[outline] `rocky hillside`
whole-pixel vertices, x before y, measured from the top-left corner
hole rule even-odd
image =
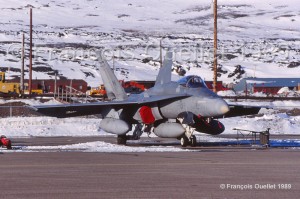
[[[213,25],[211,1],[203,0],[159,0],[146,1],[130,0],[116,0],[113,4],[109,1],[83,0],[65,1],[61,0],[33,0],[23,1],[9,0],[0,5],[1,14],[0,21],[0,71],[6,71],[10,78],[20,75],[20,45],[22,33],[25,33],[26,41],[26,62],[28,66],[29,16],[29,7],[33,7],[34,45],[33,78],[54,78],[55,74],[62,77],[85,80],[92,86],[97,86],[102,82],[97,70],[96,51],[104,50],[119,79],[127,80],[131,79],[154,80],[160,64],[159,47],[161,43],[165,51],[170,47],[175,51],[174,66],[185,71],[184,75],[197,74],[208,80],[212,80],[213,44]],[[219,79],[228,83],[235,82],[244,77],[298,77],[300,70],[300,36],[299,32],[300,22],[300,14],[297,8],[298,2],[294,0],[284,2],[277,0],[267,0],[263,2],[256,0],[249,2],[219,0],[218,12],[219,16],[218,26],[219,30]],[[28,77],[28,67],[25,73]]]

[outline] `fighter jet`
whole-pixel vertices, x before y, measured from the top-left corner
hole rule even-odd
[[[127,140],[138,140],[143,133],[153,133],[157,136],[163,138],[175,138],[179,139],[182,147],[191,146],[196,146],[197,141],[194,131],[214,135],[221,134],[225,129],[224,125],[217,118],[254,114],[257,114],[260,109],[259,107],[247,107],[227,104],[222,98],[207,88],[204,82],[199,76],[193,75],[184,77],[177,82],[171,81],[172,65],[172,51],[167,51],[163,64],[159,72],[154,86],[140,94],[135,94],[127,95],[101,52],[97,53],[99,64],[99,69],[107,94],[109,101],[105,102],[82,103],[74,104],[52,105],[33,106],[32,108],[38,112],[48,116],[52,116],[61,118],[97,114],[101,115],[100,128],[109,133],[117,135],[117,144],[126,144]]]

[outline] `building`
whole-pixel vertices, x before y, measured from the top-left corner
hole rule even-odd
[[[55,80],[53,79],[33,79],[32,82],[32,90],[42,90],[44,94],[45,93],[54,93],[55,91],[58,92],[65,92],[68,88],[66,87],[71,87],[76,90],[81,92],[85,94],[88,89],[88,86],[86,81],[78,79],[72,79],[63,78]],[[28,90],[28,84],[29,80],[25,78],[24,82],[25,86],[25,90]],[[20,78],[13,78],[15,79],[8,80],[8,82],[20,82]],[[56,86],[56,90],[55,88]]]
[[[237,92],[248,92],[252,93],[261,92],[268,94],[277,94],[278,91],[283,87],[287,87],[291,90],[299,90],[300,84],[300,78],[243,78],[238,84],[234,86],[234,90]]]
[[[56,92],[59,92],[66,91],[68,86],[73,88],[74,89],[83,93],[85,93],[87,90],[87,82],[83,80],[77,79],[61,79],[54,81],[56,80],[50,79],[46,79],[42,80],[32,80],[32,88],[33,90],[38,89],[42,89],[43,91],[43,93],[54,93],[55,91],[55,83],[56,85]],[[25,80],[25,83],[29,82],[27,81],[29,80]]]
[[[223,82],[221,81],[217,81],[216,88],[217,91],[222,91],[229,90],[229,89],[223,86]],[[205,81],[206,86],[211,90],[213,90],[213,81]]]

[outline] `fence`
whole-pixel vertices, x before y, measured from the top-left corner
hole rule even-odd
[[[0,106],[0,118],[15,117],[25,117],[40,116],[40,114],[36,112],[27,106],[10,106],[4,105],[6,106]]]

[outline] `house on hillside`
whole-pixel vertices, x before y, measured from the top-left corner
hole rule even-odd
[[[237,92],[242,92],[242,91],[251,93],[262,92],[268,94],[277,94],[278,91],[283,87],[287,87],[291,90],[298,91],[300,90],[300,78],[243,78],[238,84],[234,86],[234,90]]]

